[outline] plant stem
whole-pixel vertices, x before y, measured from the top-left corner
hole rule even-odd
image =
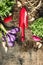
[[[0,25],[0,29],[5,33],[7,33],[7,32],[3,25],[1,23]]]

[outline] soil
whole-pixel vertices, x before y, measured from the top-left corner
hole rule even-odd
[[[43,47],[40,49],[36,51],[35,51],[32,49],[28,49],[28,51],[24,51],[20,49],[23,49],[17,44],[15,44],[15,46],[11,48],[9,48],[7,53],[5,53],[4,49],[0,43],[0,65],[43,65]]]

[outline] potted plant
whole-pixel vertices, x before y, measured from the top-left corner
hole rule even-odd
[[[42,17],[37,19],[31,24],[31,26],[30,27],[33,34],[32,39],[33,37],[34,41],[38,42],[37,45],[40,44],[41,41],[42,43],[43,39],[42,41],[43,37],[43,18]],[[39,49],[42,45],[42,44],[39,46]]]
[[[15,5],[15,0],[0,0],[0,15],[1,19],[5,21],[5,22],[9,22],[7,20],[9,19],[9,21],[12,19],[12,15],[11,17],[12,13],[12,7],[14,3]]]

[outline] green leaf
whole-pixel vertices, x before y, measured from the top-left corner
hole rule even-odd
[[[42,17],[37,19],[33,22],[33,25],[32,23],[30,27],[31,29],[33,34],[34,34],[40,37],[43,37],[43,18]]]
[[[13,3],[14,5],[16,0],[0,0],[0,15],[2,18],[2,19],[7,16],[8,13],[8,15],[12,13],[11,11],[12,9]]]
[[[2,38],[2,33],[0,31],[0,38]]]

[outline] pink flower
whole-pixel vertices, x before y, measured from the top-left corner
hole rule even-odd
[[[34,41],[38,42],[36,41],[41,41],[41,38],[37,36],[33,35],[32,37],[34,40]]]

